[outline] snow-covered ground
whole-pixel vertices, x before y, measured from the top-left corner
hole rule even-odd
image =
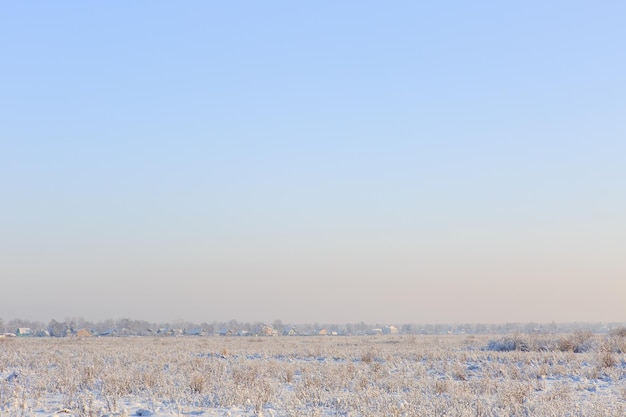
[[[517,416],[626,416],[626,335],[597,336],[577,334],[503,337],[461,336],[282,337],[84,338],[13,338],[0,341],[0,416],[249,416]]]

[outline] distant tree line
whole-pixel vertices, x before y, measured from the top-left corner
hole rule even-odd
[[[570,332],[581,330],[603,333],[624,326],[624,322],[606,323],[512,323],[490,324],[471,323],[457,324],[394,324],[382,323],[368,324],[363,322],[342,324],[328,323],[288,324],[276,319],[273,323],[253,322],[241,322],[234,320],[223,322],[190,322],[186,321],[164,322],[151,322],[126,318],[115,320],[111,319],[93,322],[80,317],[61,320],[52,319],[47,323],[18,319],[4,320],[0,317],[0,334],[16,332],[18,328],[28,328],[33,336],[65,337],[77,334],[80,329],[87,330],[91,335],[114,336],[187,335],[254,335],[269,327],[278,335],[286,334],[309,335],[317,334],[342,335],[357,335],[376,334],[376,330],[393,328],[400,334],[433,335],[456,334],[498,334],[521,333],[547,333]]]

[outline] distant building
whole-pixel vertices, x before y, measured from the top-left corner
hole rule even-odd
[[[117,330],[111,328],[103,331],[98,334],[100,336],[116,336],[117,334]]]
[[[235,335],[235,332],[233,330],[224,328],[220,330],[219,333],[220,336],[231,336]]]
[[[16,336],[21,337],[31,336],[32,333],[30,328],[17,328],[16,332]]]
[[[386,326],[382,329],[382,333],[385,334],[398,334],[398,330],[395,326],[389,325],[391,326]]]
[[[283,333],[283,335],[289,336],[293,336],[298,335],[298,334],[297,330],[293,327],[291,327],[291,328],[287,330],[287,328]]]
[[[261,330],[260,334],[264,336],[273,336],[277,335],[277,331],[270,325],[263,325],[261,329]]]
[[[188,330],[187,330],[185,334],[191,336],[206,336],[207,334],[207,333],[204,329],[200,328],[193,328]]]
[[[91,332],[88,330],[84,328],[79,330],[78,330],[76,334],[77,337],[87,337],[91,336]]]

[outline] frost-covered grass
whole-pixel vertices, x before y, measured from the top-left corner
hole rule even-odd
[[[109,415],[308,416],[619,416],[626,414],[626,333],[603,336],[578,333],[571,335],[509,336],[505,337],[459,336],[288,337],[248,338],[237,337],[8,339],[0,341],[0,416],[42,416],[55,415],[98,416]]]

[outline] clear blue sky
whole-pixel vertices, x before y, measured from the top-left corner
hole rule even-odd
[[[248,320],[296,322],[385,322],[626,321],[626,281],[626,2],[313,2],[34,2],[8,2],[0,6],[0,217],[0,317],[46,320],[71,316],[93,319],[128,317],[151,320]]]

